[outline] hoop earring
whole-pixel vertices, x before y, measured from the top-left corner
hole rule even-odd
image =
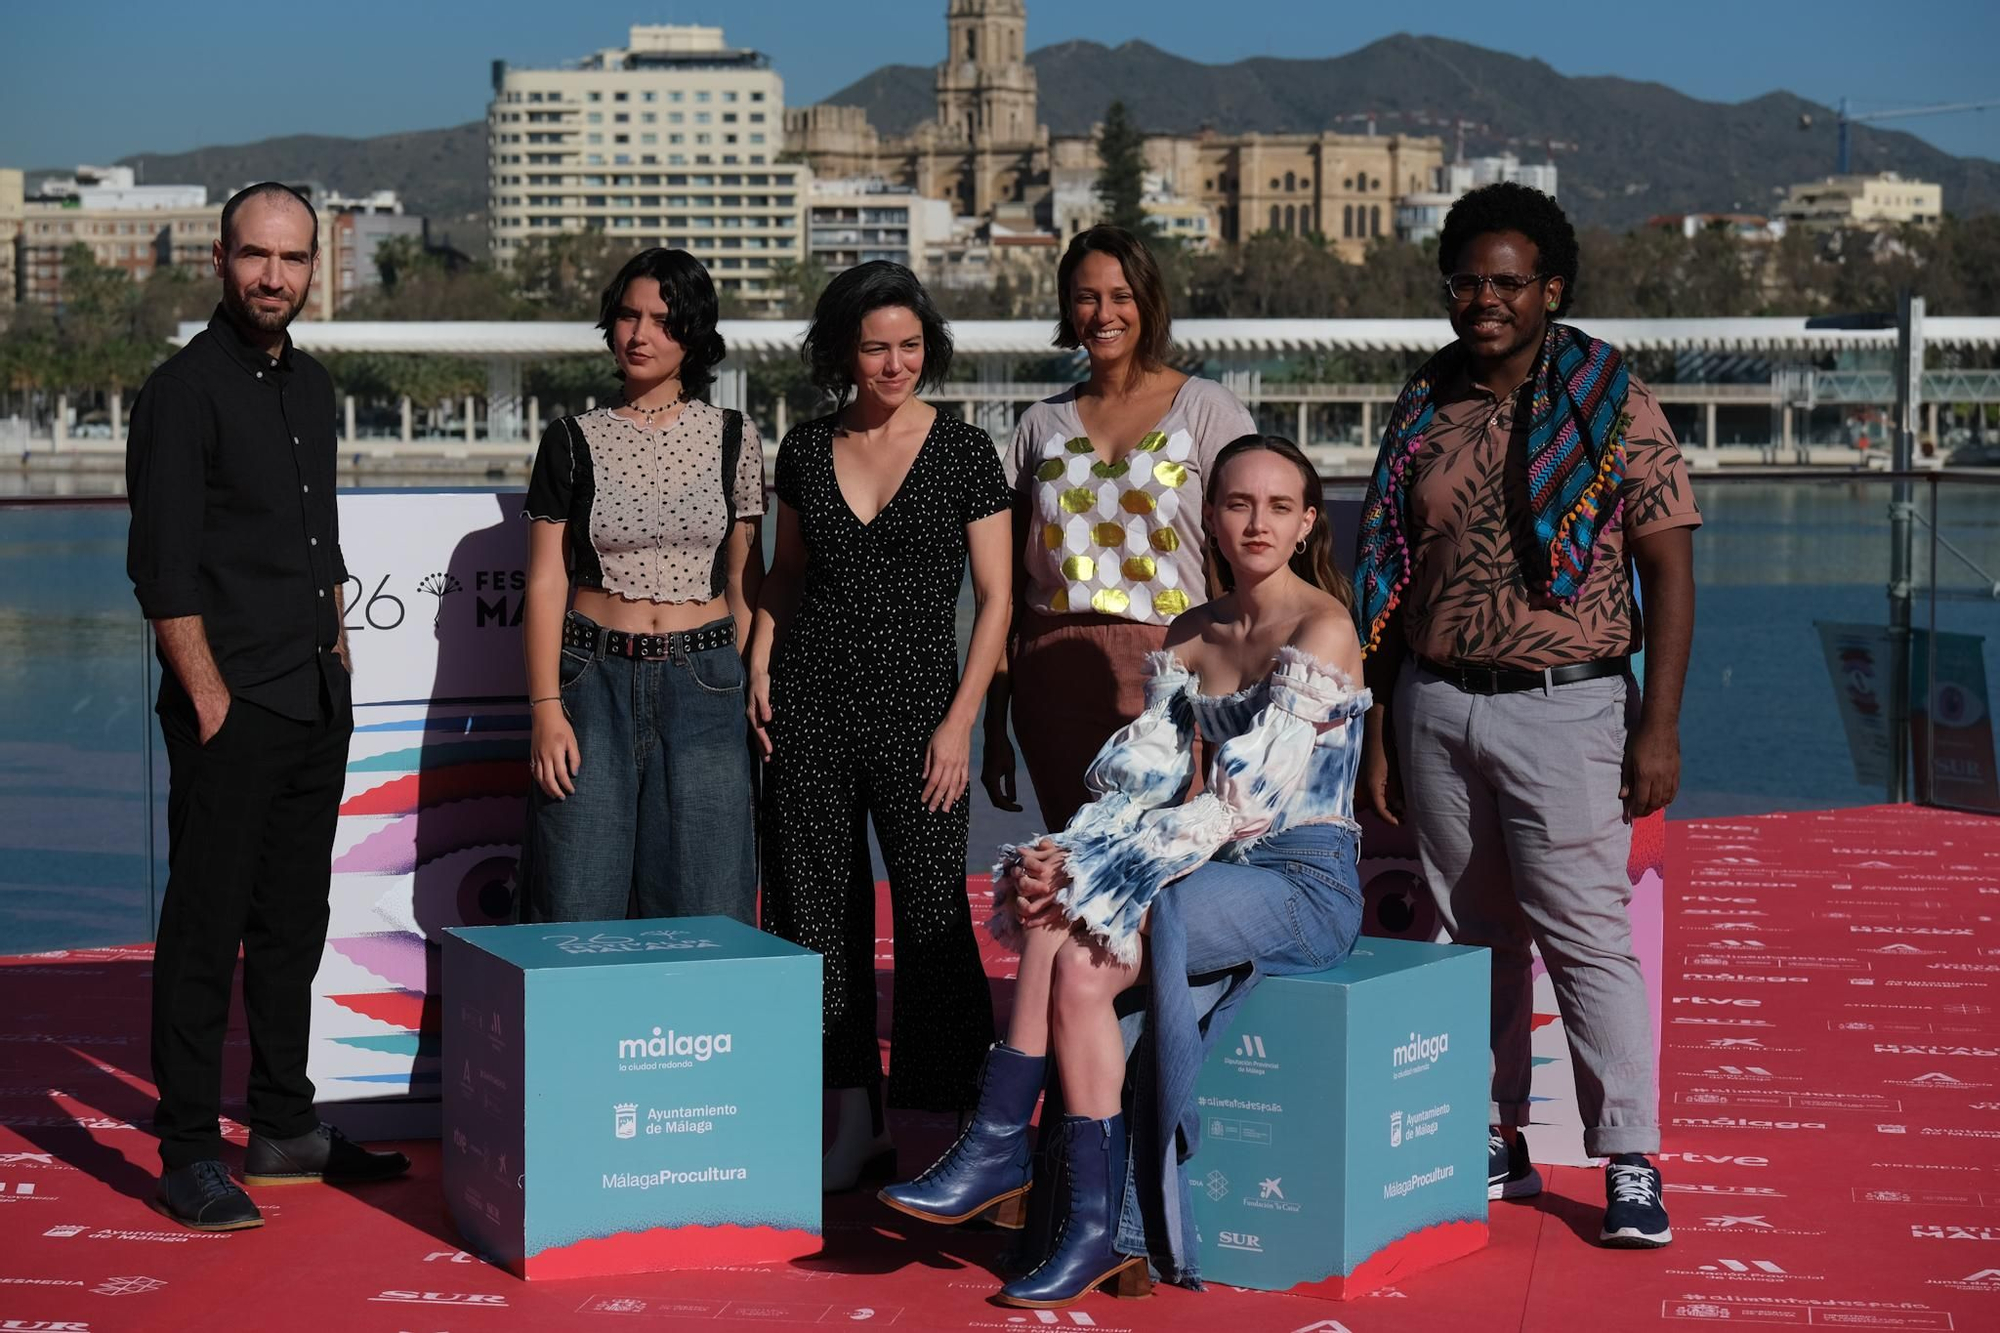
[[[1295,548],[1295,554],[1303,555],[1307,548],[1307,542],[1302,538],[1297,544]]]

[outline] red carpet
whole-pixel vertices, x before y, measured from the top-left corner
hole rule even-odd
[[[210,1328],[411,1331],[791,1328],[1210,1330],[1255,1333],[1665,1328],[1689,1333],[1705,1323],[1806,1328],[2000,1330],[2000,1017],[1991,993],[2000,965],[2000,822],[1897,807],[1672,825],[1667,947],[1669,979],[1662,1100],[1675,1245],[1657,1253],[1609,1253],[1592,1246],[1603,1194],[1596,1172],[1554,1169],[1542,1199],[1494,1206],[1490,1247],[1350,1303],[1214,1289],[1203,1296],[1167,1288],[1143,1303],[1094,1297],[1068,1312],[1015,1312],[988,1305],[995,1237],[910,1224],[861,1196],[830,1204],[824,1253],[783,1264],[647,1276],[523,1283],[460,1252],[440,1204],[436,1145],[408,1145],[418,1165],[410,1181],[354,1194],[308,1186],[258,1192],[269,1226],[225,1237],[190,1234],[148,1211],[154,1169],[146,1072],[147,949],[133,948],[0,960],[0,1330],[140,1331]],[[899,1126],[914,1167],[943,1141],[943,1121],[912,1118]],[[245,1054],[238,1029],[229,1086],[241,1089]],[[989,955],[1004,998],[1010,959]]]

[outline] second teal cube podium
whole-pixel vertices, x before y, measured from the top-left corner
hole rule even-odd
[[[1187,1165],[1202,1242],[1202,1276],[1235,1286],[1341,1299],[1361,1295],[1410,1273],[1474,1251],[1487,1243],[1486,1145],[1489,1098],[1489,957],[1484,949],[1363,937],[1343,965],[1315,974],[1263,979],[1205,1065],[1195,1089],[1203,1126],[1200,1151]]]
[[[698,918],[462,928],[445,931],[443,1175],[449,1209],[469,1247],[525,1278],[574,1277],[788,1259],[820,1249],[821,964],[818,955],[727,918]]]

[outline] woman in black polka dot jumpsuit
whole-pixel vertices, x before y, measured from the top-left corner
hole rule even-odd
[[[988,435],[921,402],[916,388],[942,379],[950,356],[949,332],[916,279],[900,265],[875,262],[839,274],[818,304],[805,348],[816,379],[847,406],[788,433],[777,460],[778,546],[760,605],[751,656],[752,720],[768,747],[763,925],[824,957],[824,1083],[836,1093],[838,1129],[824,1164],[827,1188],[846,1188],[894,1167],[882,1121],[876,1020],[874,892],[864,824],[872,816],[890,881],[896,964],[888,1103],[901,1107],[958,1111],[974,1102],[980,1063],[994,1035],[991,1002],[971,922],[965,881],[971,731],[1004,641],[1011,593],[1011,494]],[[963,679],[958,666],[955,607],[969,552],[980,608]]]

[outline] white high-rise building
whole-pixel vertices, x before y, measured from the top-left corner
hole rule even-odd
[[[804,259],[807,166],[779,160],[784,148],[783,83],[763,53],[726,47],[721,27],[633,25],[626,48],[606,49],[562,67],[517,68],[495,61],[488,117],[489,203],[493,256],[504,265],[534,238],[591,229],[629,243],[634,252],[655,244],[687,249],[706,265],[720,290],[759,305],[783,299],[771,282],[776,263]]]
[[[1553,162],[1538,164],[1524,163],[1514,154],[1507,153],[1496,156],[1481,157],[1445,165],[1439,172],[1441,190],[1456,197],[1476,188],[1505,181],[1526,185],[1552,197],[1557,195],[1558,170]]]
[[[1396,234],[1406,241],[1422,242],[1438,235],[1451,206],[1470,190],[1505,181],[1520,183],[1554,198],[1557,194],[1558,170],[1553,162],[1539,164],[1523,163],[1512,153],[1448,163],[1435,170],[1435,190],[1409,193],[1396,202]]]

